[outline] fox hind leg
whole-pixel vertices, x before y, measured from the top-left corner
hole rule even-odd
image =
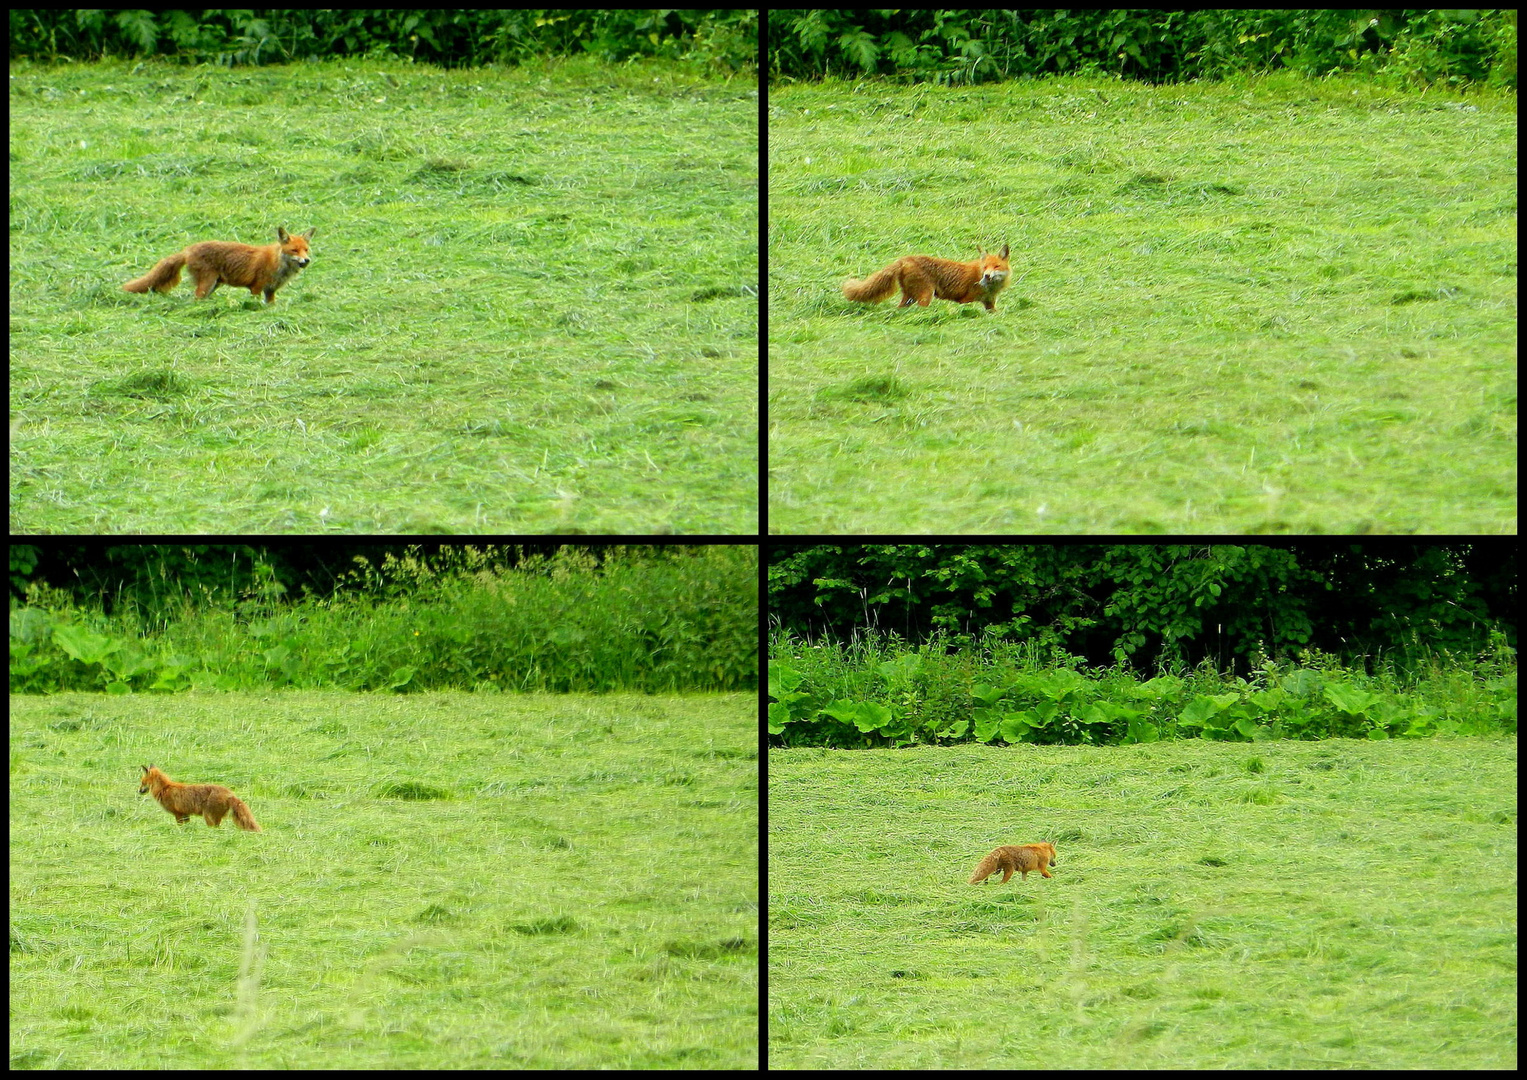
[[[900,306],[905,307],[915,303],[921,306],[928,306],[934,294],[933,281],[914,266],[904,264],[900,282],[903,294]]]

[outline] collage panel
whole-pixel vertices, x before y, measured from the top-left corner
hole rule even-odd
[[[1273,543],[782,543],[769,549],[766,1031],[769,1068],[776,1070],[1190,1069],[1509,1068],[1515,1060],[1517,581],[1515,545],[1474,541],[1431,544],[1304,540]]]
[[[1515,17],[1510,12],[773,9],[768,15],[768,532],[772,535],[1515,535],[1517,528],[1517,133]]]
[[[756,1071],[760,1066],[760,931],[759,570],[757,545],[307,542],[144,544],[73,540],[11,544],[11,1062],[38,1068],[638,1069]]]

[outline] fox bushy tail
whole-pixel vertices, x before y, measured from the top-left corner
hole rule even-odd
[[[887,298],[896,290],[898,277],[899,261],[863,280],[848,280],[842,287],[843,294],[847,299],[858,302],[877,303]]]
[[[972,875],[968,883],[979,883],[998,869],[1001,864],[997,853],[993,852],[982,860]]]
[[[182,270],[187,260],[186,251],[182,251],[161,260],[146,274],[123,285],[123,291],[138,293],[156,290],[167,294],[179,284]]]
[[[262,831],[261,827],[256,822],[246,804],[236,797],[230,796],[230,803],[235,824],[241,829],[248,831]]]

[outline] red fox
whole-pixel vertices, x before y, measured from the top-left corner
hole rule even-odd
[[[1005,873],[1001,883],[1006,883],[1015,871],[1021,871],[1025,881],[1027,872],[1037,869],[1045,879],[1053,877],[1045,867],[1056,865],[1056,853],[1054,847],[1046,842],[1020,846],[1007,845],[998,847],[982,860],[971,877],[969,883],[981,882],[1001,868]]]
[[[194,244],[160,261],[146,274],[122,285],[124,291],[142,293],[152,289],[167,294],[180,282],[182,268],[188,269],[196,282],[196,299],[203,299],[224,283],[247,289],[257,298],[263,290],[267,304],[273,304],[276,291],[310,263],[309,242],[317,229],[296,235],[288,234],[284,228],[278,228],[278,244],[256,247],[238,243],[213,241]]]
[[[1005,243],[999,255],[994,255],[981,250],[981,259],[965,263],[922,255],[904,257],[863,281],[849,280],[842,286],[843,296],[852,301],[877,303],[889,297],[899,284],[902,291],[901,308],[915,303],[927,307],[933,297],[962,303],[981,302],[988,311],[995,311],[995,299],[1007,283],[1010,275],[1009,246]]]
[[[144,765],[139,794],[151,793],[164,809],[173,814],[182,826],[194,814],[203,816],[209,827],[217,827],[231,809],[236,826],[248,831],[262,831],[247,806],[226,787],[210,784],[191,785],[174,782],[156,767]]]

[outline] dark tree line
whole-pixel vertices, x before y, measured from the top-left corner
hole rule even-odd
[[[216,604],[257,595],[269,601],[342,592],[375,592],[385,589],[386,575],[362,573],[362,567],[382,568],[389,557],[413,556],[439,570],[466,565],[465,545],[433,543],[412,545],[339,541],[304,542],[124,544],[113,540],[10,545],[10,580],[12,597],[20,597],[33,581],[63,590],[82,606],[100,605],[108,615],[125,603],[151,614],[186,602]],[[545,543],[499,545],[473,544],[486,566],[514,567],[531,558],[549,559],[566,546],[588,552],[597,566],[616,546]],[[679,544],[652,548],[622,549],[633,555],[640,551],[657,558],[689,550]]]
[[[1469,655],[1490,647],[1493,632],[1515,649],[1516,570],[1514,542],[1403,543],[1307,541],[1276,544],[886,544],[779,546],[768,554],[770,623],[803,636],[847,639],[868,628],[919,643],[938,631],[958,640],[1035,640],[1105,666],[1124,659],[1143,671],[1163,663],[1213,661],[1218,667],[1244,669],[1259,653],[1285,659],[1311,647],[1357,665],[1385,657],[1405,665],[1441,653]]]

